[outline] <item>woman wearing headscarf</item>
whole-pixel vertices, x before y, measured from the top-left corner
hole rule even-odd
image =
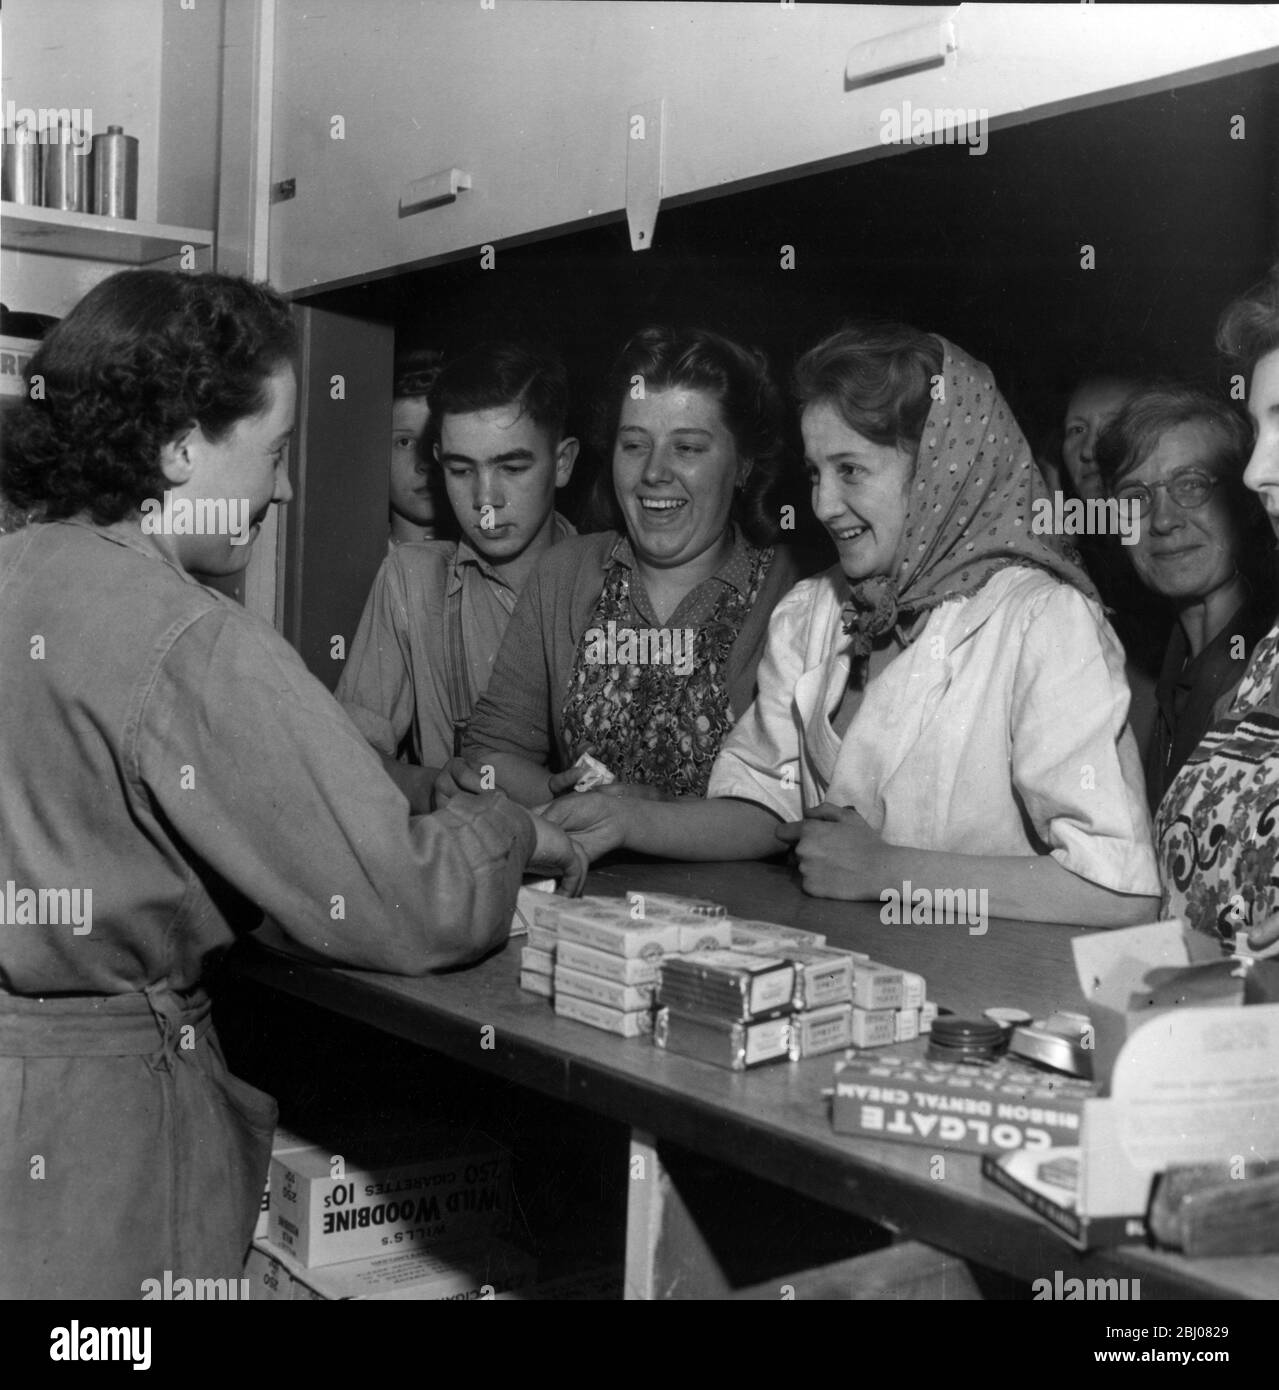
[[[1156,909],[1159,886],[1137,752],[1126,723],[1128,697],[1121,650],[1086,576],[1057,537],[1037,533],[1046,494],[1028,447],[987,369],[944,339],[902,326],[838,332],[804,356],[795,374],[814,510],[839,549],[837,566],[797,585],[776,609],[758,674],[759,696],[724,743],[703,801],[664,807],[585,794],[549,807],[548,816],[582,838],[592,856],[619,846],[672,858],[731,859],[768,856],[783,842],[794,846],[805,891],[830,898],[877,899],[906,881],[933,889],[988,891],[992,916],[1114,926],[1147,920]]]

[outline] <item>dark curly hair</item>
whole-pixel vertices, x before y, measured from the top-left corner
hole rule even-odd
[[[135,270],[115,274],[93,288],[49,334],[28,364],[26,396],[6,422],[0,486],[18,508],[36,508],[50,521],[87,511],[99,525],[118,521],[167,487],[160,465],[161,448],[195,424],[214,442],[224,438],[238,421],[267,409],[269,376],[293,359],[295,336],[288,305],[272,288],[225,274]]]
[[[847,325],[806,352],[794,367],[793,394],[799,408],[829,402],[852,429],[875,445],[903,449],[915,457],[930,408],[932,380],[943,370],[943,347],[938,337],[899,323]]]
[[[742,487],[734,492],[730,516],[755,545],[771,545],[778,536],[778,509],[771,503],[785,461],[784,406],[764,354],[706,329],[649,326],[636,333],[625,345],[608,374],[594,420],[592,443],[603,466],[598,470],[587,506],[586,526],[622,531],[625,523],[613,489],[611,463],[622,406],[638,375],[648,393],[672,388],[697,389],[715,397],[740,456],[752,464]]]

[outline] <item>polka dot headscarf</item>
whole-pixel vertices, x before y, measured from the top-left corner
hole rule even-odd
[[[901,558],[894,573],[852,583],[843,614],[854,657],[868,656],[874,637],[951,599],[974,594],[996,572],[1011,565],[1030,565],[1046,570],[1095,599],[1098,595],[1072,550],[1057,536],[1032,534],[1032,503],[1050,496],[1023,435],[987,368],[941,337],[943,369],[921,437],[914,479],[909,494]]]

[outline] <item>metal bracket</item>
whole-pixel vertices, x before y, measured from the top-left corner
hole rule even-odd
[[[648,250],[652,245],[656,219],[662,199],[664,174],[664,99],[632,107],[628,115],[627,143],[626,210],[632,250]]]

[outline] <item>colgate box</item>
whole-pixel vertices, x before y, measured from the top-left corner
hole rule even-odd
[[[1043,1072],[1007,1056],[987,1065],[929,1061],[925,1039],[871,1053],[850,1053],[835,1062],[831,1119],[835,1131],[926,1146],[935,1151],[982,1153],[994,1149],[1046,1148],[1078,1143],[1084,1101],[1098,1093],[1095,1085],[1077,1078]]]
[[[510,1224],[510,1155],[494,1143],[478,1143],[474,1132],[462,1138],[442,1131],[416,1135],[411,1149],[384,1141],[355,1145],[344,1154],[310,1149],[272,1159],[270,1241],[309,1268],[411,1248],[423,1250],[500,1233]]]

